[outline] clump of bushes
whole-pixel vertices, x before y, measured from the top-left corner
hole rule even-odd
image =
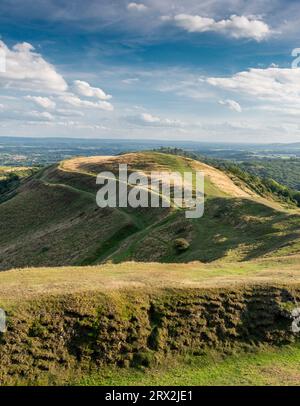
[[[179,239],[175,239],[174,244],[175,248],[178,252],[182,252],[187,250],[190,246],[189,242],[186,239],[182,238],[177,238]]]
[[[19,185],[20,181],[20,177],[16,174],[12,173],[9,173],[8,175],[0,179],[0,194],[8,192],[13,186],[15,186]]]

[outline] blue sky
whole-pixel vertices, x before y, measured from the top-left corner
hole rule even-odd
[[[266,0],[257,1],[227,0],[163,0],[146,0],[134,2],[123,0],[2,0],[0,4],[0,135],[23,136],[60,136],[94,138],[185,139],[203,141],[252,142],[283,142],[300,141],[300,69],[293,63],[292,49],[300,47],[298,24],[300,13],[300,1]],[[5,69],[1,68],[1,55],[5,57]]]

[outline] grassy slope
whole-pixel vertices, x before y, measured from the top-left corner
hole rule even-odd
[[[130,171],[142,170],[146,173],[152,170],[167,170],[179,172],[201,170],[205,173],[205,189],[206,199],[205,214],[202,219],[190,221],[186,220],[183,212],[174,213],[160,221],[150,225],[128,239],[123,246],[117,250],[109,253],[109,258],[117,262],[129,260],[172,262],[184,262],[194,260],[199,260],[207,262],[222,258],[233,259],[249,259],[271,254],[277,250],[279,255],[299,252],[299,215],[297,211],[293,212],[282,209],[276,202],[265,199],[255,195],[244,184],[242,189],[236,187],[230,179],[220,171],[189,159],[172,155],[147,152],[148,153],[129,154],[99,163],[96,159],[89,160],[83,159],[68,161],[62,164],[62,169],[76,171],[82,174],[96,175],[102,170],[106,169],[116,172],[118,163],[127,163]],[[185,237],[191,244],[190,250],[184,254],[178,255],[173,247],[173,239]],[[138,214],[141,218],[146,214],[147,210]],[[153,216],[153,210],[147,211]],[[260,237],[265,234],[264,240]]]
[[[223,386],[266,386],[273,385],[277,386],[300,385],[300,344],[281,348],[268,348],[250,353],[240,353],[226,357],[214,352],[206,356],[169,358],[163,365],[152,367],[146,372],[142,369],[104,368],[99,372],[94,372],[88,375],[69,376],[66,384],[93,386],[101,385],[110,386],[121,386],[128,385],[137,386],[141,385],[150,386],[172,385],[187,386],[208,386],[212,385]]]
[[[122,289],[136,289],[154,291],[158,288],[219,288],[259,284],[281,284],[288,283],[298,285],[300,281],[300,256],[289,256],[272,259],[263,259],[240,263],[221,263],[203,264],[195,262],[186,264],[135,263],[131,262],[120,264],[107,264],[98,266],[78,267],[37,268],[17,269],[0,273],[0,304],[10,305],[23,300],[38,298],[44,295],[60,295],[74,293],[108,291]]]
[[[20,187],[16,196],[4,203],[0,204],[0,227],[3,232],[0,237],[0,269],[29,266],[82,265],[96,264],[108,260],[119,262],[126,260],[170,262],[185,262],[197,260],[208,262],[221,259],[229,261],[234,260],[246,260],[262,256],[294,254],[298,253],[300,248],[299,229],[299,214],[282,209],[274,202],[263,199],[248,191],[245,184],[242,189],[236,186],[228,177],[218,170],[182,157],[171,155],[150,153],[128,154],[112,158],[79,158],[66,161],[42,171],[29,181]],[[96,174],[103,170],[118,171],[118,163],[128,163],[129,172],[139,170],[146,172],[153,170],[166,170],[183,172],[187,170],[204,170],[206,175],[205,182],[206,203],[204,216],[197,220],[186,220],[183,212],[166,209],[112,209],[102,210],[97,208],[95,198],[97,187],[95,180]],[[186,238],[190,243],[190,250],[180,254],[175,250],[174,243],[175,238]]]
[[[99,213],[92,196],[62,185],[49,185],[42,183],[38,180],[34,180],[24,186],[21,192],[12,199],[0,205],[0,229],[5,230],[0,237],[0,263],[2,268],[10,268],[16,266],[26,266],[42,264],[52,265],[57,264],[72,264],[82,261],[100,245],[103,239],[109,237],[121,228],[130,223],[126,217],[116,211],[108,210]]]
[[[85,158],[76,166],[76,170],[86,174],[93,175],[104,169],[117,170],[117,162],[129,163],[129,170],[142,170],[146,172],[152,170],[169,170],[183,172],[187,170],[204,170],[206,175],[205,182],[205,190],[207,198],[205,216],[199,221],[187,222],[181,212],[171,216],[166,220],[138,233],[125,244],[125,249],[118,250],[116,254],[109,256],[118,262],[125,259],[172,261],[178,262],[199,259],[203,261],[209,261],[226,256],[232,251],[235,258],[240,255],[241,259],[255,257],[272,251],[273,238],[267,238],[260,247],[261,234],[267,234],[275,238],[275,248],[283,249],[284,253],[293,252],[298,252],[297,233],[298,216],[291,216],[278,210],[278,205],[255,196],[252,200],[244,199],[239,202],[230,201],[226,202],[224,198],[239,195],[233,188],[228,186],[226,176],[220,181],[221,185],[215,182],[220,172],[215,170],[211,177],[211,168],[188,159],[165,154],[151,153],[142,153],[138,154],[127,154],[109,164],[90,163]],[[178,237],[188,237],[191,233],[192,248],[187,255],[176,256],[172,242],[180,229],[183,229],[183,236],[179,233]],[[243,251],[243,245],[247,245],[253,252],[245,255]],[[224,205],[227,206],[226,220],[222,222],[222,213]],[[245,228],[252,229],[249,238],[245,235]],[[216,208],[217,213],[213,212],[210,207]],[[219,226],[223,233],[218,233]],[[74,170],[70,163],[66,164]],[[213,199],[214,206],[209,199]],[[144,211],[142,217],[148,212]],[[149,211],[153,216],[153,211]]]

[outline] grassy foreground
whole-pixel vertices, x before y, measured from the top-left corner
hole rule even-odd
[[[0,385],[20,384],[25,385],[71,385],[211,385],[286,385],[297,384],[300,376],[300,353],[299,334],[292,333],[290,312],[300,303],[300,271],[299,256],[286,257],[228,264],[217,263],[204,265],[198,262],[183,264],[127,263],[85,267],[40,268],[16,269],[0,273],[0,305],[7,313],[8,330],[0,339]]]
[[[248,286],[252,284],[264,284],[268,285],[281,284],[289,284],[298,285],[300,281],[300,259],[299,255],[283,257],[263,259],[246,262],[227,263],[217,262],[210,264],[202,264],[198,261],[185,264],[175,264],[141,263],[129,262],[121,264],[107,264],[95,266],[79,267],[70,267],[36,268],[15,269],[0,273],[0,305],[10,305],[26,299],[41,298],[45,296],[89,292],[108,292],[123,289],[156,290],[160,288],[220,288],[238,286]]]
[[[92,386],[99,385],[115,386],[136,385],[154,386],[167,385],[205,386],[214,385],[222,386],[273,385],[279,386],[288,385],[300,385],[300,344],[281,348],[270,348],[249,354],[238,354],[225,357],[213,353],[206,356],[190,357],[171,359],[162,366],[143,370],[139,369],[104,368],[100,372],[78,379],[71,380],[71,384]]]

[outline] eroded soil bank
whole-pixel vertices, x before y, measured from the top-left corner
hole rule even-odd
[[[46,297],[15,304],[6,310],[8,331],[1,335],[0,350],[0,372],[1,384],[34,382],[43,374],[54,375],[76,369],[86,371],[110,364],[127,367],[132,366],[147,366],[154,362],[160,362],[167,353],[188,353],[199,355],[212,348],[225,352],[256,347],[262,344],[277,346],[295,342],[298,336],[291,329],[292,321],[291,310],[297,306],[295,301],[300,297],[300,287],[283,285],[273,286],[256,285],[252,286],[217,289],[162,289],[155,292],[140,289],[116,290],[98,293],[83,293],[71,295]]]

